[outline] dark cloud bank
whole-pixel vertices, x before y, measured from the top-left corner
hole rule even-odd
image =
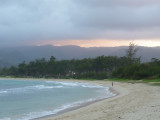
[[[21,45],[28,44],[42,40],[53,40],[88,39],[98,39],[102,38],[107,39],[129,40],[134,39],[149,39],[160,38],[160,33],[159,35],[160,27],[160,1],[158,0],[109,0],[0,0],[0,36],[1,46],[10,45]]]

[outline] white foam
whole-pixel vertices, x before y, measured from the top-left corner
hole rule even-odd
[[[39,90],[52,89],[59,88],[63,88],[63,86],[52,86],[40,85],[37,85],[33,86],[29,86],[17,88],[6,89],[2,90],[4,89],[0,90],[0,94],[13,93],[23,93],[27,92],[31,90]]]
[[[106,92],[107,90],[106,96],[107,94],[106,98],[112,97],[117,95],[113,93],[109,90],[111,88],[107,87],[106,88]]]
[[[109,87],[99,86],[101,85],[95,85],[87,83],[70,82],[61,82],[49,81],[45,81],[48,83],[54,83],[54,85],[51,84],[43,85],[25,86],[27,87],[16,88],[0,90],[0,94],[13,93],[20,93],[25,92],[31,90],[31,91],[36,90],[40,90],[51,89],[60,88],[77,87],[75,86],[86,88],[98,88],[97,90],[101,89],[101,88],[107,91],[105,91],[106,96],[102,96],[98,98],[94,98],[93,100],[93,98],[81,101],[77,101],[71,104],[67,104],[60,107],[54,110],[50,110],[35,112],[33,112],[19,116],[14,117],[10,118],[4,118],[0,119],[1,120],[29,120],[42,117],[49,115],[53,115],[59,113],[59,112],[67,109],[70,108],[77,106],[79,106],[83,103],[89,102],[104,98],[108,98],[116,95],[112,93],[109,89]]]
[[[58,84],[68,87],[73,87],[78,86],[90,88],[105,88],[103,86],[90,84],[89,83],[85,83],[73,82],[66,82],[52,81],[46,81],[47,83],[51,83]]]
[[[105,98],[111,97],[117,95],[113,93],[109,90],[111,88],[104,86],[106,87],[99,85],[94,85],[89,83],[85,83],[73,82],[66,82],[52,81],[46,81],[47,83],[51,83],[63,85],[65,87],[74,87],[78,86],[86,88],[97,88],[104,89],[108,92],[106,92],[106,97]],[[103,97],[104,99],[104,96]]]
[[[58,88],[62,88],[64,86],[49,86],[41,85],[38,85],[34,86],[26,87],[29,89],[35,89],[33,88],[42,89],[49,89]]]
[[[103,86],[97,85],[85,84],[86,85],[82,85],[82,87],[93,88],[105,88]]]
[[[0,91],[0,94],[5,93],[7,93],[7,91]]]
[[[73,82],[53,82],[56,84],[60,84],[64,86],[67,86],[71,87],[75,86],[79,86],[79,83]]]
[[[1,120],[30,120],[42,117],[49,115],[54,115],[60,112],[69,108],[70,108],[74,107],[79,106],[83,103],[92,101],[95,99],[88,99],[88,100],[73,102],[75,103],[69,104],[63,105],[63,106],[58,108],[54,110],[47,111],[33,112],[19,116],[8,118],[4,118],[0,119]]]
[[[105,94],[106,92],[105,96],[102,96],[102,98],[107,98],[117,95],[113,93],[109,90],[110,88],[105,86],[90,84],[91,83],[86,83],[72,82],[66,82],[52,81],[46,81],[47,83],[51,83],[63,85],[65,87],[76,87],[77,86],[87,88],[94,88],[107,90],[106,91]]]

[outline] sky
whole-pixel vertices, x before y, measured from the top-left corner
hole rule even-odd
[[[43,45],[47,45],[49,44],[58,46],[67,45],[77,45],[83,47],[88,47],[125,46],[129,44],[129,42],[134,42],[138,45],[152,47],[156,46],[160,46],[160,0],[0,0],[0,46],[10,46]]]

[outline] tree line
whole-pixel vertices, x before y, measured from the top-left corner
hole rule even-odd
[[[151,62],[145,63],[141,63],[140,58],[141,60],[141,57],[137,57],[136,54],[138,50],[138,49],[134,43],[129,43],[129,47],[126,51],[126,56],[122,57],[112,56],[101,56],[94,58],[87,58],[79,60],[78,59],[66,60],[58,60],[53,56],[52,55],[48,61],[44,58],[35,60],[28,63],[23,62],[18,65],[19,66],[12,66],[9,68],[4,68],[0,70],[0,76],[22,77],[51,78],[65,78],[86,79],[99,79],[116,78],[137,79],[145,79],[143,78],[152,79],[156,79],[160,77],[160,62],[159,60],[154,58]]]
[[[145,63],[141,63],[131,64],[127,66],[123,67],[122,66],[117,68],[112,74],[112,76],[114,76],[116,78],[132,79],[134,80],[149,79],[160,79],[160,61],[158,60],[154,61],[154,57],[151,61],[152,62]]]
[[[114,70],[112,74],[113,77],[116,78],[131,79],[135,80],[148,79],[159,79],[160,77],[160,60],[156,59],[157,58],[152,58],[150,62],[145,63],[141,63],[140,61],[141,57],[136,57],[136,54],[139,49],[139,48],[136,47],[134,43],[130,43],[128,50],[125,52],[127,53],[126,56],[130,62],[131,63],[124,65],[126,66],[122,66],[116,67],[118,68]]]
[[[94,58],[87,58],[79,60],[75,59],[69,60],[55,60],[57,59],[53,56],[51,56],[49,60],[44,59],[46,58],[38,59],[27,64],[25,62],[21,63],[16,67],[17,66],[12,66],[9,68],[4,68],[0,71],[0,75],[3,76],[8,76],[27,77],[41,77],[64,78],[75,78],[79,79],[81,78],[100,79],[104,79],[108,78],[111,74],[118,66],[125,65],[127,61],[127,59],[126,57],[106,56],[101,56]]]

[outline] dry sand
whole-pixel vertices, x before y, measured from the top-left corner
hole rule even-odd
[[[101,101],[92,104],[85,107],[80,108],[76,110],[68,112],[58,116],[50,118],[46,118],[43,120],[160,120],[160,86],[153,86],[145,84],[140,83],[136,83],[134,84],[130,83],[114,82],[114,84],[113,88],[120,93],[115,97]],[[106,86],[111,86],[111,82],[101,81],[86,81],[94,84],[98,84]],[[79,82],[86,82],[84,81],[76,81]]]

